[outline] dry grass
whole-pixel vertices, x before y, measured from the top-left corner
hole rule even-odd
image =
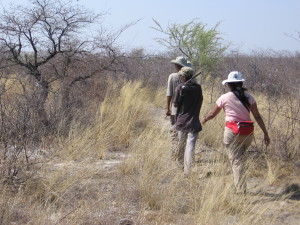
[[[256,143],[262,139],[258,138],[249,152],[248,169],[248,174],[251,193],[246,196],[235,195],[233,192],[230,167],[227,161],[221,153],[222,145],[223,117],[219,116],[214,123],[211,122],[201,133],[198,148],[203,151],[208,147],[216,150],[210,155],[205,155],[202,151],[198,155],[200,158],[194,167],[194,173],[189,177],[184,177],[174,162],[170,161],[170,149],[168,137],[162,130],[148,130],[136,139],[132,148],[131,155],[122,165],[121,170],[124,174],[132,177],[134,184],[139,191],[142,199],[148,206],[148,210],[156,212],[157,217],[153,218],[148,218],[146,224],[151,224],[157,222],[162,224],[177,223],[173,221],[183,221],[188,216],[190,220],[190,224],[271,224],[280,217],[275,212],[282,209],[278,202],[285,202],[289,195],[281,192],[282,188],[292,182],[287,180],[280,182],[281,178],[295,174],[296,169],[294,165],[272,157],[270,155],[261,153],[263,149]],[[204,102],[203,111],[210,109],[213,104],[209,105]],[[271,190],[271,194],[267,192],[268,185],[274,185],[275,188]],[[160,217],[161,213],[163,213],[165,220]],[[273,143],[271,148],[277,143]],[[257,135],[261,135],[259,131]]]
[[[101,104],[94,120],[96,122],[83,128],[74,124],[69,136],[64,140],[60,140],[58,144],[48,155],[39,158],[39,162],[13,193],[9,185],[1,185],[0,224],[122,224],[178,224],[281,224],[279,223],[296,224],[299,208],[299,199],[292,194],[300,192],[295,185],[293,191],[286,191],[291,183],[300,183],[295,165],[291,159],[288,163],[267,153],[278,146],[275,140],[265,154],[261,154],[260,138],[252,145],[248,163],[248,183],[250,194],[244,196],[235,194],[232,187],[231,169],[227,159],[222,150],[223,116],[219,115],[214,122],[208,123],[204,128],[197,143],[197,149],[192,174],[188,177],[184,176],[177,164],[171,160],[170,143],[168,132],[168,120],[164,119],[163,100],[164,90],[155,91],[139,82],[124,82],[110,83],[105,100]],[[293,146],[291,156],[298,155],[294,150],[297,141],[295,137],[287,146]],[[201,112],[206,112],[213,106],[206,99]],[[276,117],[274,124],[280,124],[280,117]],[[285,132],[271,129],[271,136],[277,132]],[[265,119],[267,111],[262,108],[262,113]],[[260,100],[262,106],[267,104]],[[284,213],[288,210],[289,214]]]

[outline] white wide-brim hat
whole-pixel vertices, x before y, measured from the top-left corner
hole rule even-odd
[[[187,61],[188,60],[184,57],[180,56],[175,59],[176,60],[171,60],[171,63],[177,64],[184,67],[191,67],[191,63]]]
[[[233,71],[229,73],[228,77],[229,78],[223,81],[222,82],[223,85],[227,84],[225,83],[238,82],[242,82],[246,80],[244,79],[243,78],[242,73],[238,71]]]

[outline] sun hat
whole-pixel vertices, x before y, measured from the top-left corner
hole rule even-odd
[[[171,60],[171,63],[177,64],[184,67],[185,66],[191,66],[191,63],[187,61],[188,60],[184,57],[180,56],[178,57],[174,60]]]
[[[182,67],[180,71],[178,73],[179,76],[183,76],[188,79],[192,77],[194,73],[194,70],[192,68],[188,67],[184,66],[186,67]]]
[[[243,78],[242,73],[238,71],[233,71],[229,73],[228,78],[228,79],[222,81],[222,84],[225,85],[226,83],[237,82],[242,82],[246,80],[244,79]]]

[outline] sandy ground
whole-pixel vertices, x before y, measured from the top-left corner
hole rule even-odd
[[[94,224],[95,221],[99,221],[99,224],[120,224],[124,225],[143,224],[155,224],[154,222],[147,223],[145,219],[155,221],[155,218],[159,216],[157,212],[147,209],[147,206],[139,199],[139,195],[130,180],[130,177],[124,176],[120,171],[120,166],[125,158],[129,156],[125,153],[120,151],[107,151],[104,160],[99,161],[90,166],[94,171],[92,178],[89,185],[93,185],[97,187],[97,191],[101,190],[101,198],[95,202],[91,199],[90,204],[97,204],[97,209],[86,216],[86,224]],[[283,224],[294,225],[300,225],[300,191],[297,186],[292,186],[295,180],[299,182],[299,178],[292,176],[284,179],[278,185],[270,185],[262,178],[253,177],[248,179],[248,184],[249,192],[248,197],[264,203],[270,217],[276,215],[276,220],[271,223],[264,223],[266,224],[279,225]],[[164,110],[157,110],[153,113],[155,114],[153,126],[168,127],[168,119],[164,118]],[[195,160],[199,162],[203,165],[203,159],[211,157],[214,154],[220,154],[208,149],[196,149]],[[192,219],[189,223],[189,215],[179,217],[174,224],[193,224]],[[62,165],[58,164],[52,166],[57,167],[64,167],[70,170],[77,168],[76,162]],[[229,216],[224,219],[224,224],[239,224],[235,219]],[[58,220],[63,215],[57,215],[52,218],[53,222]],[[277,206],[275,210],[271,208],[275,202]],[[282,197],[287,194],[291,195],[287,199]],[[90,192],[94,191],[91,188]],[[63,224],[63,219],[60,224]]]
[[[263,202],[265,208],[269,210],[268,214],[272,216],[276,215],[276,220],[271,223],[267,223],[265,224],[279,225],[283,224],[292,225],[300,225],[300,194],[299,183],[299,177],[295,176],[289,176],[291,177],[282,178],[282,181],[274,185],[269,185],[267,181],[262,178],[254,177],[247,179],[248,187],[248,197],[253,199],[253,201],[257,200]],[[137,196],[132,188],[122,186],[127,182],[121,182],[124,177],[114,185],[121,185],[122,192],[126,192],[127,199],[126,202],[136,204],[135,206],[129,204],[132,208],[129,207],[126,213],[118,216],[120,217],[114,221],[119,221],[120,224],[134,224],[130,218],[136,218],[140,215],[151,217],[152,216],[157,216],[155,212],[145,210],[139,201],[133,196]],[[103,169],[111,173],[116,173],[112,177],[118,177],[118,170],[116,169],[119,164],[127,156],[121,153],[111,152],[108,155],[108,160],[101,162]],[[155,110],[153,113],[154,117],[153,126],[159,126],[168,129],[169,119],[164,117],[164,110]],[[221,154],[208,149],[204,152],[203,149],[196,149],[195,156],[195,162],[197,163],[206,158],[210,158],[214,154]],[[176,224],[187,224],[188,218],[179,218]],[[233,224],[239,224],[230,217],[224,220],[229,225],[231,220]],[[277,206],[276,209],[273,208],[274,202]],[[285,199],[285,197],[288,193],[289,197]],[[112,182],[116,182],[116,180],[110,180]],[[111,189],[112,193],[113,193],[115,189]],[[108,183],[111,182],[107,180]]]

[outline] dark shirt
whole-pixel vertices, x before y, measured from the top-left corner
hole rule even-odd
[[[201,124],[199,118],[200,110],[202,105],[203,99],[202,90],[200,84],[190,82],[186,84],[180,84],[176,87],[174,100],[174,104],[178,106],[177,114],[176,129],[179,131],[190,132],[194,132],[192,133],[198,132],[202,130]]]

